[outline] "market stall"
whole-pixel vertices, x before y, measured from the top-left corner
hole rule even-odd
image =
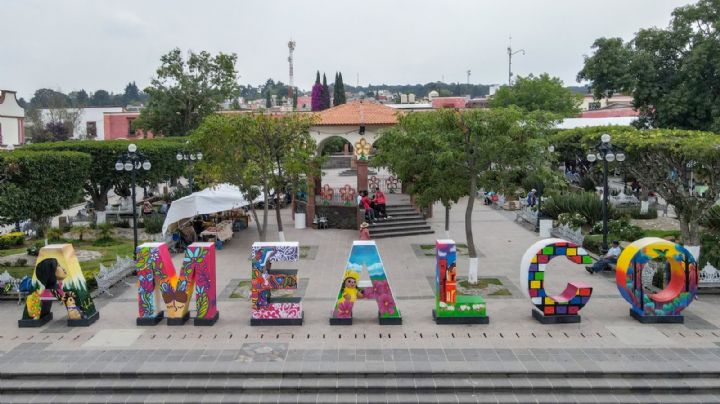
[[[227,184],[221,184],[189,195],[172,202],[162,227],[163,236],[167,234],[179,226],[187,225],[196,226],[196,234],[201,237],[205,232],[209,237],[214,235],[217,240],[223,241],[232,237],[232,227],[233,219],[241,219],[237,216],[245,216],[245,212],[241,208],[248,206],[250,202],[243,196],[238,187]],[[202,215],[213,215],[212,218],[205,216],[205,219],[215,219],[217,223],[211,220],[207,221],[197,219]],[[259,197],[253,203],[263,200]],[[194,218],[199,220],[193,221]]]

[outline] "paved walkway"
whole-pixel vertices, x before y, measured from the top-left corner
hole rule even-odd
[[[436,325],[432,322],[434,258],[415,254],[412,244],[433,244],[436,238],[445,238],[443,210],[436,205],[436,216],[430,222],[437,233],[430,235],[377,240],[379,249],[403,317],[403,326],[378,326],[374,302],[357,303],[354,326],[331,327],[328,321],[355,231],[294,229],[285,209],[286,238],[312,248],[308,257],[297,264],[304,294],[305,324],[301,327],[249,327],[249,300],[230,296],[239,280],[250,278],[249,250],[256,237],[253,222],[248,230],[239,233],[217,254],[220,321],[214,327],[169,326],[135,327],[137,307],[134,287],[121,285],[112,290],[115,296],[97,298],[101,319],[89,328],[67,328],[63,307],[54,305],[55,320],[40,329],[19,329],[16,325],[23,309],[14,302],[0,302],[0,360],[17,371],[124,371],[157,369],[157,361],[167,362],[163,369],[296,370],[390,369],[395,370],[506,370],[615,371],[693,371],[720,370],[720,296],[704,295],[687,309],[685,325],[642,325],[628,316],[629,305],[620,297],[611,275],[589,275],[582,268],[556,258],[550,266],[546,288],[558,293],[570,279],[590,283],[594,289],[592,299],[582,311],[581,324],[542,325],[530,318],[531,304],[520,292],[519,263],[523,252],[539,237],[512,221],[512,216],[476,203],[473,226],[480,253],[480,276],[501,279],[513,296],[487,297],[490,325]],[[458,243],[465,241],[463,220],[465,200],[451,211],[451,235]],[[467,275],[467,257],[458,257],[458,275]],[[276,228],[270,228],[270,239],[276,237]],[[182,256],[173,257],[179,267]]]

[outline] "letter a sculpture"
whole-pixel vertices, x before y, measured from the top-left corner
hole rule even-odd
[[[374,241],[354,241],[350,255],[344,272],[340,289],[330,322],[331,325],[352,325],[352,310],[355,302],[360,299],[374,299],[378,306],[378,319],[380,325],[396,325],[402,323],[401,315],[397,306],[376,245]],[[370,282],[359,281],[364,269],[369,273]]]

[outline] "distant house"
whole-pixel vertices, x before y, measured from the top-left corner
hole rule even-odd
[[[0,90],[0,147],[14,146],[24,144],[25,141],[24,128],[25,110],[17,103],[16,92],[7,90]]]
[[[104,114],[110,112],[122,112],[126,110],[122,107],[86,107],[82,108],[68,108],[64,110],[74,114],[78,113],[78,118],[73,130],[72,138],[77,139],[88,139],[105,140]],[[40,109],[41,119],[44,125],[53,120],[52,115],[57,110],[45,109]]]
[[[467,97],[432,97],[431,101],[432,107],[436,109],[445,108],[459,108],[457,109],[465,108],[467,103],[468,99]]]
[[[120,111],[118,112],[106,112],[103,114],[104,130],[104,140],[131,139],[145,138],[143,137],[151,138],[152,134],[148,132],[147,136],[140,130],[135,131],[132,127],[133,121],[140,117],[140,112],[136,111]]]

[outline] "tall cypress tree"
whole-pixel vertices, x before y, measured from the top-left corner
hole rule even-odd
[[[342,76],[342,72],[338,73],[338,78],[337,82],[339,82],[339,84],[337,84],[338,88],[337,92],[340,99],[340,100],[337,105],[344,104],[347,102],[344,84]]]
[[[297,88],[295,87],[294,86],[293,91],[292,104],[294,109],[296,110],[298,105],[298,99]]]
[[[311,111],[319,111],[323,110],[321,96],[322,98],[322,86],[320,82],[320,76],[318,70],[316,74],[316,79],[315,83],[312,88],[311,99]]]
[[[333,106],[335,106],[340,105],[341,99],[339,95],[339,84],[338,73],[336,72],[334,84],[333,89]]]
[[[330,95],[325,73],[323,75],[322,90],[320,100],[321,98],[321,110],[327,109],[330,108]]]
[[[270,109],[272,106],[271,94],[269,90],[267,90],[266,95],[266,108]]]

